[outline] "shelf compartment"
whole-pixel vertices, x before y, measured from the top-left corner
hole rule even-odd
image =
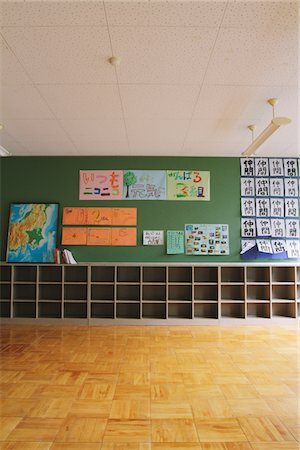
[[[14,300],[30,300],[35,301],[36,299],[36,285],[34,284],[16,284],[13,286],[13,290]]]
[[[297,288],[297,300],[300,301],[300,285],[298,285]]]
[[[67,318],[87,318],[87,304],[85,303],[76,303],[70,302],[68,303],[64,303],[64,317]]]
[[[59,283],[58,285],[52,284],[41,284],[43,285],[39,285],[39,300],[61,300],[62,298],[62,287]]]
[[[17,318],[35,318],[36,316],[36,303],[34,302],[14,302],[13,307],[13,316]]]
[[[255,303],[249,303],[251,304],[247,304],[247,317],[250,318],[270,318],[270,304],[268,303],[261,303],[263,304]]]
[[[216,267],[194,267],[194,282],[204,283],[208,283],[212,282],[217,283],[218,279],[218,268]]]
[[[244,286],[242,285],[222,285],[221,288],[221,299],[224,300],[233,300],[231,301],[238,300],[243,301],[244,299]]]
[[[260,300],[264,301],[265,300],[270,300],[270,286],[268,285],[263,286],[261,285],[247,285],[246,288],[246,296],[247,300],[255,300],[259,301]]]
[[[91,299],[94,300],[109,300],[113,301],[114,299],[114,284],[108,285],[104,284],[106,285],[92,285],[91,288]]]
[[[244,281],[244,267],[235,267],[231,266],[233,267],[221,267],[221,282],[228,283],[232,283],[236,282],[243,283]]]
[[[61,318],[61,303],[55,302],[57,303],[50,303],[47,302],[43,303],[39,303],[38,306],[38,317],[43,318]]]
[[[91,318],[114,318],[114,304],[112,303],[91,303]]]
[[[114,282],[114,274],[115,270],[114,266],[92,266],[91,269],[91,281],[94,282]]]
[[[140,282],[140,267],[138,266],[126,266],[122,267],[118,267],[117,270],[117,281],[120,282]]]
[[[246,267],[246,274],[247,282],[250,283],[266,283],[270,282],[270,271],[269,267]]]
[[[9,284],[0,284],[0,301],[3,300],[10,300],[11,298],[11,285]]]
[[[87,299],[87,285],[85,284],[75,284],[77,285],[69,284],[65,284],[64,289],[64,299],[67,300],[77,300],[86,301]]]
[[[17,282],[36,282],[37,274],[37,266],[25,265],[27,266],[14,266],[14,281]]]
[[[279,303],[273,303],[272,306],[272,314],[273,318],[278,317],[295,318],[295,309],[296,304],[294,303],[283,303],[277,302]]]
[[[195,285],[194,288],[194,300],[212,300],[217,301],[218,299],[218,286],[216,285]]]
[[[64,281],[67,282],[78,282],[78,283],[82,282],[86,283],[87,281],[87,267],[83,266],[71,265],[64,267]]]
[[[217,319],[218,317],[218,304],[210,303],[195,303],[194,306],[194,318],[202,318]]]
[[[127,303],[123,302],[125,303],[117,303],[116,308],[116,317],[119,318],[137,319],[140,318],[140,304],[138,303]]]
[[[165,283],[166,281],[166,267],[161,267],[157,266],[159,267],[143,267],[142,271],[143,275],[143,280],[144,282],[155,283]]]
[[[285,267],[281,266],[282,267],[272,267],[272,279],[273,283],[280,282],[286,283],[289,282],[293,282],[295,281],[294,276],[294,267],[288,267],[290,266]]]
[[[276,285],[276,284],[272,286],[272,299],[276,301],[277,300],[289,300],[294,301],[295,299],[295,286],[291,284],[289,285]]]
[[[297,269],[296,277],[297,275],[297,282],[300,283],[300,267],[297,267],[296,271]]]
[[[245,305],[240,303],[237,304],[233,303],[222,303],[221,306],[221,317],[224,318],[245,318]]]
[[[0,268],[0,282],[10,282],[11,280],[11,266],[7,266],[1,265]]]
[[[117,300],[131,301],[129,300],[138,301],[140,300],[140,286],[138,285],[129,285],[124,284],[120,285],[117,285]]]
[[[166,300],[166,285],[143,285],[142,290],[142,296],[143,300],[164,301]]]
[[[168,267],[168,281],[172,283],[176,283],[180,282],[187,283],[191,283],[192,281],[192,267]]]
[[[170,301],[174,300],[183,301],[187,301],[187,302],[191,301],[192,297],[192,286],[190,285],[182,285],[178,284],[180,285],[169,285],[168,288],[168,298]]]
[[[143,303],[142,306],[142,318],[167,319],[166,318],[166,304],[156,303]]]
[[[297,306],[297,316],[299,320],[300,318],[300,303],[298,303]]]
[[[39,269],[39,281],[43,283],[52,282],[61,283],[62,281],[62,266],[54,265],[52,266],[40,266]]]
[[[10,316],[10,306],[11,308],[10,302],[6,301],[7,302],[0,302],[0,317],[5,318],[11,317]]]
[[[190,303],[182,304],[184,303],[169,303],[168,306],[168,318],[187,319],[191,319],[192,317],[192,304]]]

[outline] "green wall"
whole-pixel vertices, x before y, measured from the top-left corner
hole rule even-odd
[[[60,206],[59,224],[61,224],[62,210],[65,206],[81,206],[138,207],[138,247],[106,247],[68,246],[79,262],[113,261],[152,262],[193,262],[240,261],[239,253],[240,247],[240,199],[239,158],[153,157],[10,157],[0,159],[0,172],[2,185],[1,194],[1,260],[5,260],[6,239],[8,226],[9,206],[11,202],[58,202]],[[151,201],[79,201],[79,169],[91,170],[102,169],[182,169],[210,171],[211,183],[211,200],[207,202]],[[176,229],[183,230],[185,223],[229,223],[231,255],[227,256],[203,256],[167,255],[165,246],[142,246],[142,230]],[[61,230],[60,226],[58,244],[60,244]]]

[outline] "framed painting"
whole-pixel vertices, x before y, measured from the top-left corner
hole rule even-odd
[[[59,205],[56,203],[11,203],[10,210],[7,246],[7,262],[33,263],[54,263],[55,259],[55,251],[57,240],[57,226]]]

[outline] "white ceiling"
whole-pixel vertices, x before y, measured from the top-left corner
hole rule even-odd
[[[257,135],[268,125],[272,117],[272,111],[266,100],[271,97],[279,97],[276,115],[292,117],[292,124],[278,130],[257,152],[262,156],[299,156],[298,122],[299,110],[298,103],[299,1],[250,1],[126,1],[0,1],[1,50],[1,95],[0,122],[4,127],[0,134],[0,144],[14,155],[130,155],[239,156],[251,142],[251,135],[247,128],[248,124],[257,123]],[[121,57],[121,65],[115,68],[107,62],[112,54]]]

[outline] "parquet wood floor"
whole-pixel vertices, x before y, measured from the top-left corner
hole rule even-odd
[[[299,398],[300,362],[300,330],[295,326],[241,327],[108,327],[2,325],[0,329],[0,450],[246,450],[300,450],[300,402]]]

